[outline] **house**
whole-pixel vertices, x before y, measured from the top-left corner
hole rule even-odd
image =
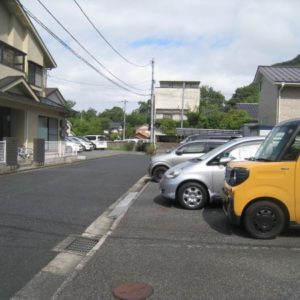
[[[258,121],[260,125],[267,126],[273,126],[282,121],[293,118],[300,117],[300,67],[275,66],[259,66],[253,82],[259,84],[259,102]]]
[[[147,124],[145,124],[141,126],[136,129],[135,134],[135,138],[140,139],[150,139],[150,134],[149,125]]]
[[[258,121],[258,112],[259,104],[257,103],[236,103],[235,107],[236,109],[245,111],[251,118],[251,123],[257,123]]]
[[[190,111],[196,111],[200,104],[200,81],[160,81],[160,86],[155,89],[155,120],[159,119],[168,118],[178,121],[187,120],[186,114]]]
[[[42,138],[48,141],[54,141],[61,140],[66,134],[67,126],[65,118],[70,111],[65,105],[65,99],[57,88],[47,88],[47,71],[56,67],[56,63],[30,20],[17,0],[4,0],[0,2],[0,116],[0,141],[7,137],[16,137],[19,144],[24,144],[28,147],[32,148],[34,138]]]

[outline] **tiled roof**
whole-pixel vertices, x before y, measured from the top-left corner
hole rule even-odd
[[[255,77],[254,82],[259,82],[259,80],[260,74],[264,76],[274,83],[284,82],[285,83],[300,83],[300,67],[289,67],[263,66],[259,66]]]
[[[258,120],[258,103],[237,103],[236,106],[237,109],[243,110],[245,111],[251,116],[252,120]]]

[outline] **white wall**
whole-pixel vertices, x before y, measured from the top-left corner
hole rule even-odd
[[[299,118],[300,116],[300,87],[297,87],[285,86],[282,91],[281,93],[281,97],[279,111],[279,122],[290,119],[295,118]]]

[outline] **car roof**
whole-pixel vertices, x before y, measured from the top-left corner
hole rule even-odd
[[[201,139],[197,140],[189,141],[181,145],[194,144],[192,143],[207,142],[216,142],[220,143],[224,142],[224,143],[228,141],[228,139]]]

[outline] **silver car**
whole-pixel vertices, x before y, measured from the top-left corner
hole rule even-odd
[[[160,182],[160,187],[161,193],[164,197],[177,200],[183,208],[190,209],[199,209],[204,207],[207,203],[220,198],[222,194],[222,189],[225,176],[225,165],[231,160],[240,160],[251,159],[255,154],[264,137],[245,137],[232,140],[220,146],[198,158],[196,158],[180,164],[168,170],[164,175]]]
[[[148,171],[153,180],[158,182],[162,177],[166,170],[170,168],[175,165],[193,158],[198,157],[227,142],[229,140],[215,139],[217,140],[211,139],[201,139],[203,140],[194,141],[183,144],[185,145],[180,145],[174,149],[165,153],[152,156],[150,160]]]

